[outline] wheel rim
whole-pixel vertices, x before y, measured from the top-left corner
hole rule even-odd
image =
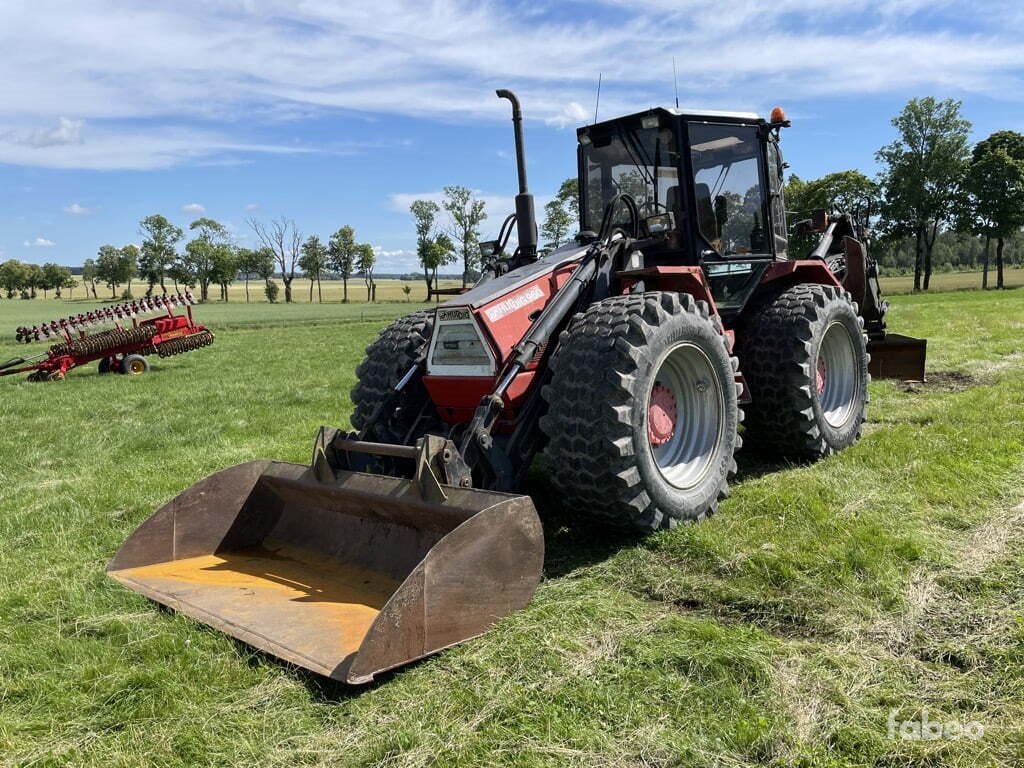
[[[679,489],[689,489],[699,484],[709,472],[718,456],[723,436],[722,422],[725,405],[721,384],[711,360],[703,350],[691,343],[681,343],[668,350],[661,360],[648,397],[645,425],[649,447],[658,470],[666,481]]]
[[[818,399],[825,421],[834,428],[842,427],[848,422],[854,410],[859,378],[859,373],[853,340],[847,328],[841,322],[833,322],[826,330],[819,349],[816,365],[816,387]]]
[[[143,373],[145,369],[144,363],[140,360],[132,360],[129,365],[129,372],[134,375],[137,375]]]

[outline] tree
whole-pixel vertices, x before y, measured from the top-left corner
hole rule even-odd
[[[577,178],[573,177],[564,180],[561,185],[555,197],[568,212],[570,216],[570,229],[574,226],[578,227],[579,223],[579,187]]]
[[[96,288],[97,271],[96,262],[92,259],[86,259],[82,269],[82,276],[83,282],[87,284],[87,294],[91,288],[93,299],[98,299]]]
[[[301,253],[299,265],[310,281],[310,303],[312,303],[314,283],[317,287],[319,303],[322,303],[322,292],[321,281],[322,275],[328,264],[328,250],[321,242],[318,236],[310,235],[301,247]]]
[[[131,283],[133,278],[137,273],[140,251],[134,244],[128,244],[121,248],[119,252],[119,256],[122,262],[121,266],[122,272],[126,276],[127,290],[130,295],[131,289]]]
[[[960,116],[961,102],[950,99],[939,101],[932,97],[911,99],[900,114],[893,118],[892,125],[899,131],[899,138],[879,150],[876,157],[885,166],[881,177],[884,194],[882,213],[883,222],[891,235],[909,234],[915,237],[916,249],[914,290],[928,289],[932,270],[932,250],[940,229],[954,220],[957,214],[969,156],[968,139],[971,123]]]
[[[410,300],[410,296],[412,289],[408,284],[403,284],[402,291],[406,298],[406,301],[409,302]]]
[[[25,298],[25,291],[28,290],[28,296],[34,300],[37,296],[37,289],[41,289],[44,282],[44,278],[42,270],[40,266],[35,264],[24,264],[25,274],[23,289],[23,298]]]
[[[12,259],[0,264],[0,286],[6,293],[8,299],[13,298],[17,292],[22,290],[26,287],[27,273],[25,265],[17,260]]]
[[[359,273],[363,275],[367,291],[367,302],[375,301],[375,290],[376,288],[373,273],[376,263],[376,254],[372,245],[368,244],[360,244],[356,246],[356,267]]]
[[[69,278],[65,283],[63,287],[68,289],[69,293],[69,299],[73,299],[74,290],[79,287],[80,284],[79,281],[71,277],[70,276],[70,269],[69,272]]]
[[[966,192],[964,203],[969,230],[986,237],[986,245],[982,288],[988,287],[988,244],[992,238],[996,238],[997,289],[1004,289],[1004,247],[1006,239],[1024,227],[1024,135],[1011,131],[999,131],[980,142],[974,148],[965,186]]]
[[[183,236],[183,230],[159,214],[155,214],[142,219],[139,224],[139,233],[143,238],[138,264],[139,275],[148,282],[147,296],[151,294],[156,283],[160,284],[162,291],[166,293],[164,281],[165,276],[177,257],[176,246]]]
[[[104,245],[99,248],[96,263],[96,277],[111,289],[113,298],[117,298],[117,288],[130,280],[133,270],[133,264],[122,254],[122,250],[111,245]]]
[[[337,230],[329,239],[328,250],[328,258],[330,267],[337,272],[343,282],[343,303],[348,303],[347,283],[353,272],[355,263],[356,245],[353,227],[346,225]]]
[[[480,224],[487,218],[484,201],[475,199],[473,192],[464,186],[444,186],[445,199],[443,205],[451,220],[450,235],[461,253],[463,264],[462,284],[466,287],[473,269],[479,260],[479,248]]]
[[[282,216],[281,218],[271,222],[269,228],[252,217],[247,221],[262,245],[270,250],[279,269],[284,286],[286,303],[292,303],[292,283],[294,279],[302,241],[302,236],[294,222]]]
[[[272,250],[262,246],[254,251],[253,264],[255,273],[264,281],[264,293],[270,303],[275,303],[279,292],[279,287],[272,280],[275,270],[275,258]]]
[[[226,304],[229,300],[229,286],[236,278],[238,271],[237,249],[231,243],[223,243],[216,246],[213,253],[213,268],[211,274],[211,282],[217,284],[220,288],[221,298]]]
[[[441,210],[435,202],[428,200],[415,200],[410,207],[410,211],[413,215],[417,234],[417,254],[424,271],[424,278],[427,289],[426,301],[430,301],[433,275],[436,275],[436,269],[431,271],[430,262],[432,258],[433,231],[436,215]]]
[[[551,250],[557,249],[563,243],[572,223],[572,218],[564,203],[556,197],[550,201],[544,206],[545,214],[545,220],[541,228],[541,234],[547,241],[544,247]]]
[[[45,263],[42,268],[44,280],[44,298],[46,288],[54,289],[56,298],[61,298],[61,292],[62,288],[67,287],[71,279],[71,270],[53,263]]]
[[[425,264],[430,269],[431,277],[431,284],[437,285],[438,280],[438,271],[440,267],[455,261],[456,257],[454,244],[446,234],[442,233],[430,240],[427,246]]]
[[[189,227],[191,231],[196,232],[196,236],[186,244],[183,262],[188,273],[193,276],[200,288],[200,300],[204,302],[208,300],[210,282],[218,282],[218,263],[227,261],[230,257],[230,246],[226,229],[218,222],[205,216],[192,222]]]
[[[235,250],[235,256],[237,269],[243,275],[245,289],[246,303],[250,302],[249,284],[250,275],[257,272],[255,250],[240,247]]]

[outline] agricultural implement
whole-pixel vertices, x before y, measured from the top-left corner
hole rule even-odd
[[[208,346],[214,342],[214,334],[194,321],[191,308],[196,302],[189,292],[146,298],[112,307],[107,307],[31,327],[19,327],[15,333],[18,343],[53,342],[47,352],[34,356],[14,358],[0,365],[0,376],[29,372],[30,381],[50,381],[63,379],[66,373],[74,368],[99,360],[100,374],[115,372],[137,376],[149,370],[148,355],[168,357]],[[175,313],[180,307],[186,311],[184,315]],[[142,320],[146,315],[160,315]],[[100,332],[93,329],[109,326]]]
[[[519,491],[535,455],[543,451],[562,504],[579,515],[579,530],[602,524],[649,532],[706,517],[726,494],[742,437],[792,460],[810,460],[844,449],[859,439],[865,415],[869,366],[879,374],[923,378],[924,341],[889,338],[876,273],[860,229],[850,216],[817,216],[799,225],[819,238],[810,254],[790,254],[783,196],[780,133],[789,123],[779,109],[767,121],[753,114],[701,114],[659,108],[581,128],[578,132],[580,232],[572,243],[539,255],[533,198],[528,191],[519,102],[510,91],[497,92],[512,103],[519,182],[515,205],[497,240],[481,244],[485,274],[474,287],[435,308],[410,314],[384,329],[357,370],[352,431],[321,427],[308,466],[261,460],[237,466],[204,479],[156,512],[127,539],[107,569],[127,587],[299,666],[348,683],[365,683],[379,674],[472,637],[528,602],[542,574],[543,538],[533,501]],[[514,228],[519,236],[515,250],[506,249]]]

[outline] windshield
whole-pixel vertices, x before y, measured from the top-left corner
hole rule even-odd
[[[769,252],[768,239],[766,235],[764,195],[761,175],[758,129],[751,126],[723,125],[692,123],[689,128],[698,227],[703,238],[714,250],[723,255],[731,255]]]
[[[600,227],[606,206],[618,194],[629,193],[636,201],[642,217],[650,216],[660,211],[676,211],[678,196],[677,152],[671,130],[657,127],[634,129],[619,125],[610,129],[608,133],[591,136],[589,143],[583,143],[584,194],[585,198],[583,228],[596,231]],[[630,217],[623,206],[617,206],[613,225],[629,227]]]

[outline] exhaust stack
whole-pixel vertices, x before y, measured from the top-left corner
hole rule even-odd
[[[505,89],[498,89],[496,95],[511,102],[518,176],[519,192],[515,199],[515,208],[520,255],[520,263],[526,263],[536,260],[538,240],[535,214],[534,197],[528,192],[520,101],[512,91]]]

